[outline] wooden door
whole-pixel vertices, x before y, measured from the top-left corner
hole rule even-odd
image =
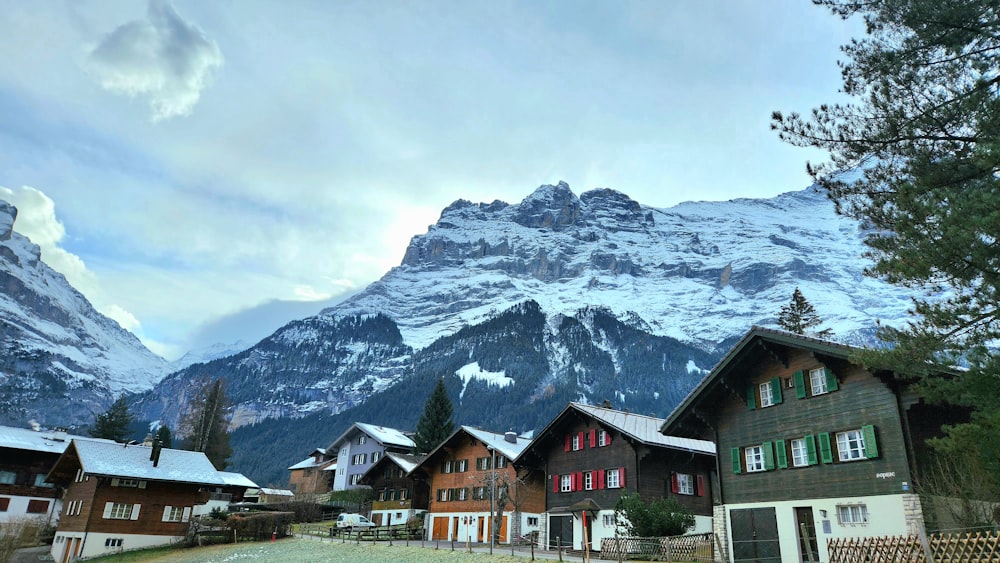
[[[438,517],[433,517],[432,533],[431,540],[448,540],[448,533],[449,517]]]
[[[819,562],[818,545],[815,524],[812,507],[795,507],[796,523],[796,529],[798,536],[800,553],[803,561],[814,562]]]
[[[730,510],[730,519],[732,528],[733,548],[733,563],[781,563],[780,549],[775,509],[771,508]]]

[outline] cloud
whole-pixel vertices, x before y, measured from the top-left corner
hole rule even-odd
[[[207,38],[203,31],[182,19],[170,4],[162,0],[151,0],[148,7],[147,19],[132,21],[121,25],[106,36],[88,56],[86,66],[106,90],[131,96],[142,96],[148,98],[154,121],[190,114],[213,71],[223,64],[223,56],[217,44]]]

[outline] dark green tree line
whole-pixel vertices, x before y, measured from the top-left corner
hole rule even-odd
[[[415,454],[428,453],[442,443],[454,432],[455,424],[452,418],[453,412],[452,404],[449,398],[442,378],[438,378],[437,384],[431,393],[425,405],[423,413],[419,419],[413,439],[415,444]]]
[[[105,412],[97,415],[94,424],[89,433],[93,437],[113,440],[117,442],[125,442],[130,434],[129,425],[134,421],[134,416],[130,413],[125,396],[121,395]]]

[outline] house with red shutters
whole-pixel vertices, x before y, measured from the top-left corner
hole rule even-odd
[[[612,409],[570,402],[535,438],[514,463],[544,471],[547,486],[545,514],[540,527],[540,541],[551,548],[562,547],[581,550],[599,551],[602,539],[616,536],[614,507],[619,498],[626,493],[637,493],[645,500],[673,497],[696,517],[696,525],[689,533],[712,532],[713,497],[715,468],[715,447],[712,442],[662,435],[659,430],[665,420]]]

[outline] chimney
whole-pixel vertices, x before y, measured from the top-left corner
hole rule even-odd
[[[150,447],[153,445],[153,437],[151,433],[147,433],[147,434],[142,443],[143,446]]]
[[[162,447],[158,439],[154,439],[152,442],[152,447],[151,452],[150,459],[153,463],[153,467],[157,467]]]
[[[54,427],[53,430],[52,439],[55,441],[64,442],[67,438],[67,429],[64,427]]]
[[[512,431],[509,431],[505,433],[504,438],[506,442],[512,443],[516,443],[517,441],[517,433],[516,433]]]

